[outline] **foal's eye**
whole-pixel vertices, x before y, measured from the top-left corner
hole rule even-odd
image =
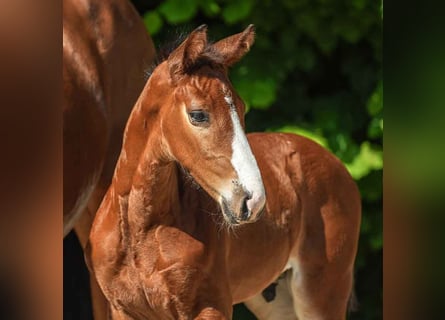
[[[208,113],[204,111],[200,110],[195,110],[190,112],[189,113],[189,118],[191,123],[195,125],[199,125],[208,122],[209,118]]]

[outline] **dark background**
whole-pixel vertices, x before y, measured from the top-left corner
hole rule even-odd
[[[256,41],[250,52],[231,72],[231,79],[249,109],[246,118],[247,131],[281,131],[298,133],[310,137],[329,149],[343,161],[358,184],[362,195],[363,214],[358,254],[355,269],[355,285],[359,306],[358,311],[349,314],[348,319],[382,319],[382,180],[383,166],[382,153],[383,113],[382,48],[382,24],[383,16],[382,3],[374,0],[284,0],[280,1],[238,0],[182,0],[150,1],[134,0],[133,2],[143,18],[157,49],[166,43],[204,23],[208,25],[210,39],[216,40],[241,31],[250,23],[256,24]],[[74,234],[70,234],[64,241],[64,319],[90,319],[88,275],[83,265],[83,256]],[[234,318],[240,320],[255,319],[241,306],[236,306]]]

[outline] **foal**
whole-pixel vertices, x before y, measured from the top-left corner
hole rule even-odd
[[[233,304],[256,298],[249,306],[260,317],[278,319],[279,312],[270,308],[265,314],[257,295],[285,271],[289,274],[289,292],[293,319],[345,319],[347,301],[351,291],[353,266],[357,246],[360,217],[360,199],[356,185],[339,160],[318,145],[303,137],[287,134],[250,134],[248,140],[244,132],[244,105],[229,81],[226,70],[246,53],[254,42],[254,28],[250,25],[245,31],[212,44],[207,43],[206,26],[200,26],[162,63],[154,70],[132,112],[125,131],[123,146],[112,183],[97,213],[90,236],[87,260],[109,302],[113,319],[231,319]]]

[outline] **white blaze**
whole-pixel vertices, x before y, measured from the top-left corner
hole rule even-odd
[[[247,208],[253,213],[257,213],[264,206],[265,200],[265,192],[260,172],[256,161],[253,155],[245,133],[242,127],[237,113],[231,97],[226,95],[225,100],[230,108],[230,112],[233,128],[232,155],[231,162],[237,174],[239,183],[243,186],[245,190],[251,194],[251,199],[247,201]]]

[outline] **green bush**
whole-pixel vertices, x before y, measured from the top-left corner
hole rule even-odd
[[[248,131],[286,131],[308,136],[332,151],[343,161],[360,187],[363,204],[363,214],[358,256],[356,262],[356,291],[360,305],[358,311],[350,314],[349,319],[377,319],[382,317],[382,177],[383,87],[381,71],[382,65],[382,2],[365,0],[191,0],[154,1],[149,7],[137,1],[133,1],[143,16],[145,23],[157,46],[170,40],[182,32],[188,32],[204,22],[209,26],[209,38],[216,40],[241,31],[252,22],[256,27],[256,41],[251,51],[230,73],[231,80],[247,106],[246,125]],[[253,319],[241,306],[235,309],[235,319]]]

